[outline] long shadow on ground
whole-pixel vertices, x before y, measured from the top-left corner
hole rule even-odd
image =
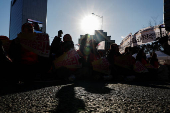
[[[71,84],[73,85],[68,85],[63,87],[57,92],[56,97],[57,99],[58,97],[59,101],[57,108],[52,112],[59,113],[74,113],[79,112],[85,109],[85,103],[83,102],[84,101],[75,97],[75,92],[74,90],[75,84]]]
[[[65,86],[60,89],[56,94],[56,98],[58,98],[59,102],[57,107],[56,108],[53,112],[60,113],[74,113],[82,111],[85,109],[85,105],[84,101],[75,97],[75,92],[74,88],[76,87],[80,87],[84,88],[84,90],[91,93],[100,94],[106,94],[110,93],[111,89],[106,87],[104,86],[106,86],[105,82],[99,81],[95,82],[97,81],[76,81],[74,84]]]

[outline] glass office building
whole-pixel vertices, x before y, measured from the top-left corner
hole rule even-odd
[[[21,32],[21,28],[24,23],[33,22],[38,22],[38,24],[41,30],[41,32],[46,32],[46,27],[47,11],[47,0],[11,0],[11,6],[10,17],[10,21],[9,36],[10,40],[14,39],[18,36],[16,35]]]

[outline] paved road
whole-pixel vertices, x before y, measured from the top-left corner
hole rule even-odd
[[[40,82],[25,84],[17,85],[11,84],[7,84],[1,85],[0,100],[0,112],[15,112],[19,113],[30,112],[36,112],[34,113],[43,112],[70,113],[83,112],[81,113],[88,112],[119,112],[123,113],[128,112],[141,113],[152,112],[152,113],[156,112],[161,113],[166,112],[170,112],[170,83],[146,82],[147,83],[141,82],[136,83],[134,82],[129,83],[103,82],[82,81],[78,81],[75,83],[49,82]]]

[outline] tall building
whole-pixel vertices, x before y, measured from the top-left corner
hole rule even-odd
[[[11,6],[10,17],[10,21],[9,36],[10,40],[14,39],[18,36],[16,35],[21,32],[21,28],[24,23],[28,23],[37,22],[42,32],[46,32],[46,27],[47,11],[47,0],[11,0]]]

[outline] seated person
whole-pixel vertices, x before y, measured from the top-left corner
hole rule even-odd
[[[140,61],[144,66],[147,64],[146,58],[146,54],[145,54],[143,49],[140,49],[136,57],[136,61]]]
[[[153,52],[151,57],[150,61],[149,61],[152,66],[154,66],[154,68],[158,68],[159,67],[159,63],[157,58],[157,54],[154,52]]]
[[[35,53],[31,51],[30,51],[21,45],[20,38],[18,37],[14,39],[11,44],[9,50],[9,55],[15,65],[14,67],[16,71],[16,75],[18,75],[20,80],[23,81],[23,80],[34,79],[30,76],[32,75],[33,76],[32,74],[38,72],[40,67],[38,65],[37,67],[38,61],[38,55]],[[31,34],[33,33],[33,28],[32,24],[28,23],[26,23],[22,25],[22,30],[21,34],[23,33],[28,34],[26,33]]]

